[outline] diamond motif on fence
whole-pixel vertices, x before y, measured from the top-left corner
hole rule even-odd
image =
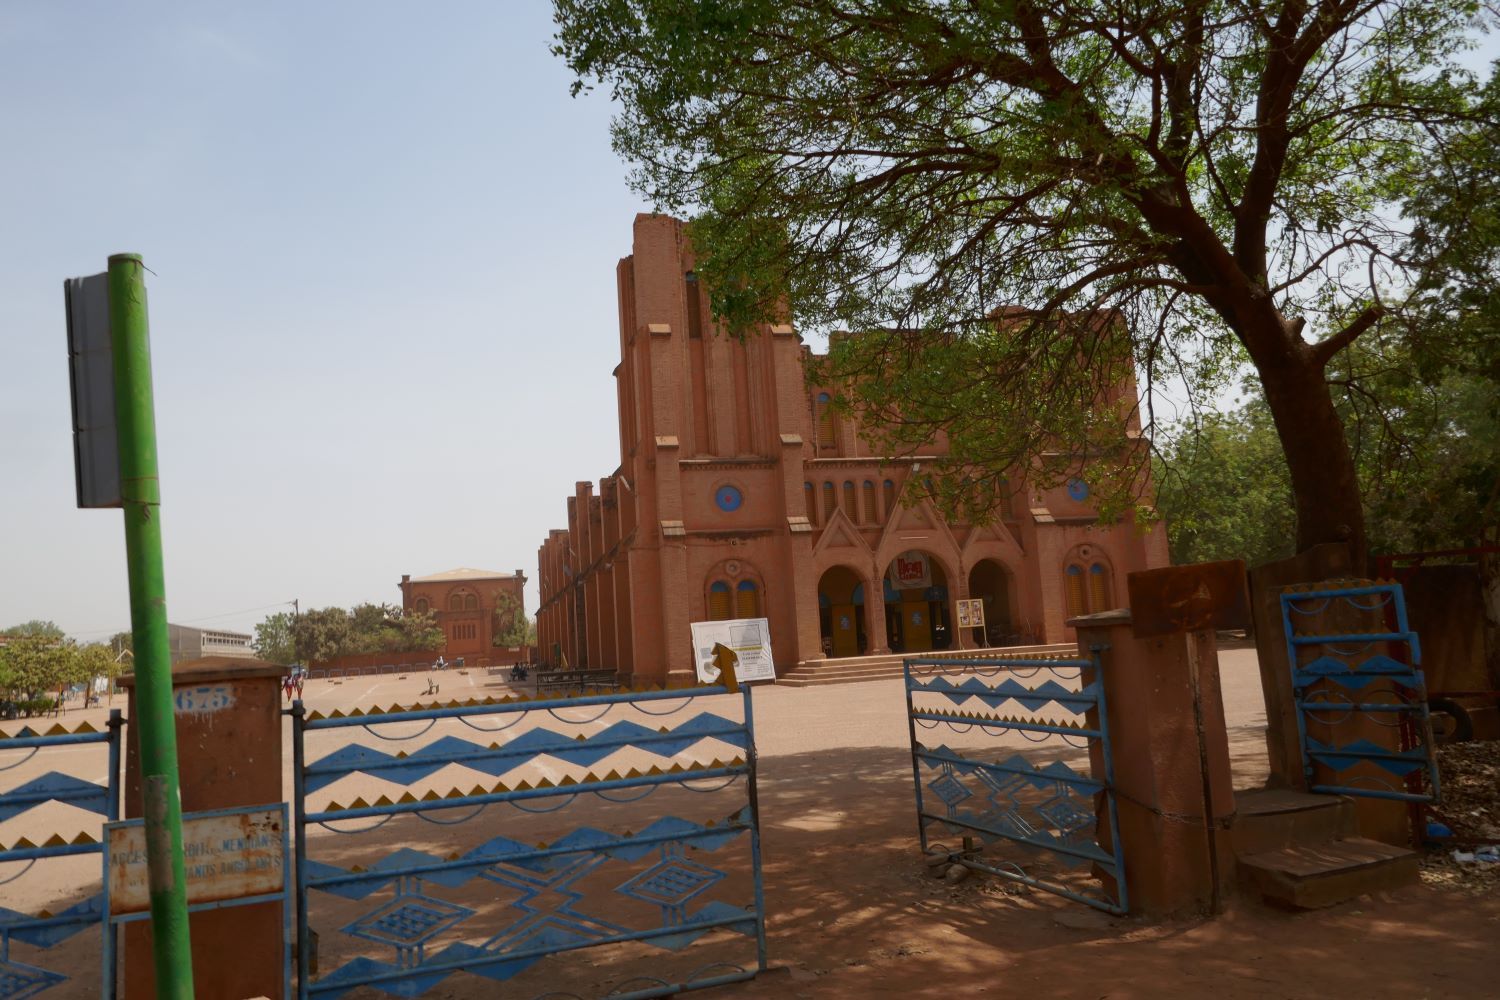
[[[1078,808],[1075,798],[1065,790],[1060,790],[1058,796],[1038,806],[1035,811],[1055,826],[1060,837],[1066,839],[1094,824],[1096,818],[1091,808],[1087,811]]]
[[[18,962],[9,961],[0,963],[0,998],[7,1000],[20,1000],[34,996],[67,979],[64,975]]]
[[[951,812],[961,802],[971,797],[972,793],[950,773],[946,773],[931,782],[929,786],[948,807]]]
[[[400,895],[388,904],[344,928],[344,933],[400,948],[419,946],[448,928],[472,916],[475,910],[417,893]]]
[[[721,872],[682,858],[668,857],[618,887],[616,891],[627,896],[665,907],[678,907],[726,876]]]

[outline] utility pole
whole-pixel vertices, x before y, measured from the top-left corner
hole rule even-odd
[[[138,254],[117,254],[108,260],[109,306],[121,496],[124,518],[137,690],[134,725],[138,726],[157,995],[161,998],[193,998],[193,980],[186,895],[174,705],[165,596],[157,453],[144,266]]]

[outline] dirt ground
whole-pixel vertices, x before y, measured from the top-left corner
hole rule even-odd
[[[1500,893],[1468,894],[1422,885],[1312,913],[1288,913],[1241,901],[1215,920],[1158,924],[1116,918],[996,879],[976,877],[955,886],[928,876],[917,849],[910,759],[901,682],[880,681],[801,690],[764,688],[755,691],[770,971],[756,980],[703,994],[724,997],[1029,996],[1096,998],[1283,997],[1500,997],[1494,950],[1500,938]],[[454,1000],[494,996],[597,995],[619,987],[633,976],[692,959],[696,946],[676,956],[637,946],[570,952],[505,985],[459,973],[424,994]],[[1265,778],[1264,717],[1253,650],[1221,653],[1224,694],[1237,787],[1255,787]],[[0,887],[0,906],[21,910],[54,909],[85,891],[98,858],[54,862],[44,878],[34,872]],[[312,682],[305,693],[309,706],[320,711],[412,700],[426,680],[415,677]],[[97,938],[84,934],[50,951],[14,951],[12,958],[74,973],[74,981],[44,996],[94,996]],[[65,770],[96,782],[104,777],[103,755],[79,749],[28,762],[0,777],[7,789],[47,770]],[[0,843],[32,830],[17,824],[45,824],[69,836],[98,819],[63,806],[0,822]],[[372,834],[367,864],[402,843],[448,849],[447,830],[418,826]],[[488,676],[444,674],[442,698],[503,693]],[[375,779],[350,778],[324,792],[338,799],[382,790]],[[346,916],[333,905],[321,917],[325,946],[335,940]],[[352,848],[326,834],[312,846],[342,864]],[[485,836],[509,833],[512,821],[499,812]],[[609,818],[603,809],[571,820],[604,826]],[[320,756],[340,738],[324,734],[310,756]],[[724,864],[731,878],[744,878],[743,864]],[[69,725],[104,712],[68,713]],[[20,756],[0,750],[0,768]],[[702,953],[714,957],[722,946],[706,943]],[[730,941],[745,958],[744,938]],[[347,997],[382,996],[362,990]]]

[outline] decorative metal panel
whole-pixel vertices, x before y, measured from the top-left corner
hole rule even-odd
[[[1280,598],[1304,770],[1309,791],[1422,803],[1439,801],[1440,788],[1418,637],[1408,626],[1402,586],[1394,583],[1354,584],[1348,586],[1295,588],[1282,593]]]
[[[1113,913],[1124,913],[1128,905],[1114,799],[1112,758],[1097,659],[906,659],[904,667],[920,840],[924,851],[947,853],[964,864]],[[943,843],[932,840],[932,827],[944,828],[958,841]]]
[[[121,715],[116,709],[103,733],[84,723],[70,729],[66,725],[19,722],[0,728],[0,788],[4,788],[7,775],[32,762],[90,772],[106,767],[105,784],[97,784],[61,770],[48,770],[39,776],[0,791],[0,817],[15,833],[0,842],[0,898],[13,899],[22,887],[47,886],[56,879],[57,865],[49,863],[61,857],[102,854],[102,825],[118,816]],[[78,973],[78,968],[53,969],[44,952],[84,931],[97,929],[101,939],[100,964],[92,969],[101,976],[101,995],[113,996],[115,980],[115,935],[105,922],[108,886],[102,886],[61,908],[26,912],[0,905],[0,1000],[36,997]],[[56,802],[97,816],[97,827],[91,816],[81,832],[64,831],[42,816],[56,811],[40,809]],[[79,748],[100,750],[94,754],[70,753]]]
[[[419,996],[458,973],[504,982],[517,992],[557,995],[558,968],[593,969],[574,955],[584,948],[608,949],[596,963],[622,970],[606,991],[613,996],[656,996],[751,978],[766,966],[751,693],[716,686],[533,701],[473,702],[409,710],[400,707],[326,718],[293,705],[298,855],[299,995],[335,997],[365,985],[401,996]],[[663,814],[662,798],[696,808],[691,818]],[[322,744],[327,751],[311,761],[308,747]]]

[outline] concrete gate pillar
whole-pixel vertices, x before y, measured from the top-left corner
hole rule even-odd
[[[282,784],[281,682],[288,668],[258,660],[235,657],[212,657],[179,664],[172,669],[174,696],[185,689],[212,688],[214,696],[177,701],[179,705],[217,704],[212,710],[185,712],[180,706],[175,714],[183,813],[247,806],[262,806],[285,801]],[[280,901],[196,912],[189,916],[195,993],[198,1000],[240,1000],[245,997],[283,998],[283,909]],[[156,995],[150,921],[124,925],[125,995],[134,999]],[[138,731],[131,724],[127,728],[125,818],[142,817],[141,769]],[[128,720],[136,719],[135,678],[126,674],[119,683],[128,689]]]
[[[1235,807],[1214,633],[1209,631],[1141,639],[1134,637],[1128,609],[1069,619],[1067,625],[1076,629],[1081,653],[1098,652],[1113,756],[1119,831],[1131,912],[1165,916],[1218,910],[1234,885],[1234,858],[1229,835]],[[1108,814],[1101,808],[1100,825],[1108,825]],[[1103,773],[1095,751],[1095,773]]]

